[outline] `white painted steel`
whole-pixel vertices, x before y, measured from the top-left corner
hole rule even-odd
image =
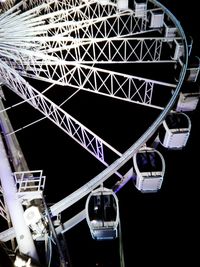
[[[18,246],[19,246],[19,250],[23,253],[30,256],[37,260],[38,260],[38,257],[34,242],[33,241],[32,236],[30,230],[27,225],[26,225],[23,217],[24,211],[22,206],[17,196],[16,191],[16,186],[13,177],[12,172],[7,156],[1,135],[0,136],[0,179],[2,187],[4,198],[6,204],[12,221],[13,227],[15,230],[15,234]]]
[[[0,30],[0,52],[4,60],[0,60],[0,82],[4,84],[42,113],[60,128],[103,163],[106,164],[103,147],[106,146],[116,154],[119,158],[86,184],[50,208],[52,215],[57,215],[75,203],[88,194],[107,179],[129,160],[152,135],[157,129],[173,106],[182,85],[186,71],[188,54],[186,37],[182,28],[174,16],[163,6],[154,0],[148,1],[158,9],[163,10],[164,14],[170,18],[174,25],[172,34],[158,38],[137,37],[137,34],[152,32],[147,26],[146,12],[150,12],[144,8],[137,13],[129,9],[121,12],[117,9],[115,1],[101,5],[99,1],[81,1],[76,0],[66,1],[55,1],[51,0],[39,1],[23,1],[0,15],[0,24],[6,28],[5,32]],[[147,130],[123,155],[63,110],[28,83],[22,76],[60,85],[68,85],[73,88],[85,90],[132,102],[143,105],[154,106],[152,95],[155,85],[174,88],[174,92],[158,118],[154,122]],[[163,81],[158,81],[112,71],[89,65],[93,63],[106,64],[114,63],[118,64],[138,62],[142,63],[147,62],[154,64],[159,62],[168,63],[173,63],[175,59],[162,58],[163,40],[168,43],[177,40],[181,40],[184,48],[185,60],[181,69],[178,84],[173,84]],[[66,229],[69,229],[85,218],[83,211],[66,223]],[[117,88],[107,86],[103,80],[109,80],[109,84],[117,84]],[[129,174],[122,180],[123,184],[130,178]],[[120,91],[125,97],[120,97],[116,94]],[[127,49],[133,48],[132,52],[127,55]],[[134,99],[135,95],[140,98],[139,102]],[[101,80],[101,85],[93,81]],[[5,239],[5,231],[0,237]],[[96,53],[101,47],[101,53]],[[139,46],[140,53],[136,52]],[[79,20],[75,21],[78,16]]]

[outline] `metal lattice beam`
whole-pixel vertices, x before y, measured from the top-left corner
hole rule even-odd
[[[72,138],[88,151],[100,161],[105,164],[107,164],[104,159],[104,151],[103,147],[106,146],[118,155],[122,155],[120,153],[82,124],[79,122],[49,99],[39,92],[23,79],[19,74],[9,67],[2,62],[0,62],[0,72],[1,82],[13,91],[23,99],[27,100],[28,103],[38,110],[65,132]]]

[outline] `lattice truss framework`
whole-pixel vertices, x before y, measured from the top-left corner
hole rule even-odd
[[[0,197],[0,215],[6,220],[8,220],[8,215],[4,202],[3,198],[1,199]],[[1,185],[0,188],[0,193],[3,197],[3,193]]]
[[[159,86],[175,87],[175,85],[164,82],[152,80],[105,69],[100,67],[111,64],[143,62],[172,62],[172,58],[162,57],[164,37],[138,37],[138,34],[150,31],[147,27],[147,17],[135,17],[134,12],[130,9],[123,11],[117,10],[116,3],[111,1],[104,6],[98,1],[80,0],[62,1],[58,0],[30,1],[25,0],[17,3],[0,15],[0,81],[21,97],[30,103],[102,162],[106,164],[103,147],[106,146],[118,155],[121,154],[95,134],[32,86],[22,77],[27,77],[58,85],[69,86],[75,90],[80,89],[140,104],[151,105],[153,101],[153,90]],[[10,1],[11,6],[16,1]]]

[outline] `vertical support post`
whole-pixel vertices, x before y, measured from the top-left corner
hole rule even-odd
[[[8,134],[6,133],[13,132],[13,129],[7,113],[6,111],[0,113],[0,121],[2,132],[4,133],[4,137],[8,148],[9,150],[9,154],[12,158],[12,161],[13,167],[17,173],[19,171],[24,171],[28,170],[28,166],[16,136],[15,134],[10,135],[10,136],[5,134]],[[3,102],[1,99],[1,95],[0,98],[0,111],[5,110],[5,109]],[[2,90],[1,86],[0,84],[0,96]]]
[[[58,239],[57,234],[52,221],[51,218],[48,208],[46,204],[46,202],[43,196],[43,202],[45,209],[47,217],[49,224],[51,230],[57,246],[59,255],[60,257],[60,267],[67,267],[68,263],[65,260],[65,259],[60,243]]]
[[[22,205],[19,200],[17,195],[17,191],[14,179],[13,180],[12,171],[10,165],[3,142],[1,134],[0,135],[0,178],[1,184],[3,191],[4,200],[8,208],[8,209],[14,230],[15,230],[16,238],[19,249],[20,252],[29,256],[37,261],[38,261],[38,257],[34,242],[29,228],[25,223],[23,215],[24,211]]]

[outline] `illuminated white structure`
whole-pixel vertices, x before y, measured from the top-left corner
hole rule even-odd
[[[37,253],[35,247],[30,231],[24,220],[23,215],[24,211],[22,206],[17,196],[15,183],[12,175],[12,171],[8,160],[7,157],[6,151],[4,147],[3,141],[0,134],[0,172],[1,184],[3,189],[4,199],[9,211],[9,212],[15,232],[17,242],[20,251],[27,255],[34,258],[34,259],[38,259]]]
[[[86,201],[86,219],[93,239],[100,240],[107,240],[114,239],[118,237],[119,212],[119,207],[118,200],[116,194],[112,190],[102,187],[101,187],[91,192]]]
[[[200,89],[198,84],[196,83],[187,83],[181,92],[180,92],[176,107],[176,111],[179,112],[188,112],[193,111],[196,109],[199,102],[200,94]]]
[[[117,0],[117,8],[120,10],[124,10],[128,9],[128,0]]]
[[[191,121],[189,117],[189,116],[184,113],[170,113],[172,114],[168,114],[168,115],[164,121],[159,131],[159,139],[161,144],[165,147],[169,149],[181,149],[186,146],[190,134],[191,128]]]
[[[143,1],[135,0],[133,10],[121,1],[95,0],[58,0],[12,1],[2,4],[2,12],[0,16],[0,26],[3,30],[0,33],[0,82],[2,86],[12,91],[62,130],[98,160],[106,166],[105,170],[75,191],[50,207],[51,216],[56,216],[89,194],[113,175],[115,173],[117,177],[116,188],[121,188],[133,175],[132,170],[127,169],[125,173],[118,172],[149,139],[163,122],[175,103],[186,74],[188,58],[188,48],[186,36],[177,19],[165,7],[155,0]],[[56,86],[69,87],[74,90],[70,97],[83,91],[110,98],[114,101],[122,101],[131,103],[143,108],[147,108],[160,112],[138,140],[133,140],[132,145],[124,152],[117,149],[67,112],[63,107],[46,93]],[[7,165],[5,153],[1,155],[3,161],[0,167],[2,173],[1,178],[2,192],[9,191],[8,188],[13,187],[10,191],[13,206],[9,202],[9,198],[5,193],[4,198],[13,221],[13,228],[0,232],[0,240],[4,242],[16,237],[21,251],[29,254],[36,258],[33,240],[29,237],[29,242],[19,238],[20,233],[28,230],[27,236],[31,237],[28,227],[25,223],[21,206],[20,215],[16,209],[21,194],[23,199],[28,201],[38,199],[42,192],[29,192],[16,194],[17,188],[20,184],[19,180],[14,181],[11,170],[5,173],[3,168]],[[144,66],[152,71],[157,64],[163,65],[169,74],[173,75],[167,68],[177,63],[184,54],[184,59],[178,73],[178,82],[153,77],[146,77],[144,73],[134,75],[135,64]],[[58,234],[68,230],[86,218],[85,210],[82,210],[56,230]],[[162,90],[167,92],[166,98],[161,104],[158,99]],[[10,129],[4,133],[9,147],[13,139],[9,137]],[[1,115],[1,125],[7,125],[4,115]],[[40,81],[44,87],[38,88],[34,80]],[[14,220],[18,216],[22,222],[19,229],[18,222]],[[115,161],[110,162],[108,156],[111,152]],[[25,166],[17,171],[15,166],[15,172],[27,171]],[[181,47],[176,43],[181,40]],[[3,109],[1,114],[6,114]],[[173,90],[173,94],[167,94]],[[17,150],[15,145],[13,151]],[[40,191],[44,190],[44,185]],[[9,182],[5,182],[9,178]]]
[[[142,147],[133,157],[133,174],[134,172],[133,180],[136,188],[140,191],[146,193],[152,192],[156,192],[161,188],[165,172],[165,162],[163,157],[161,153],[158,151],[152,148],[146,147]]]

